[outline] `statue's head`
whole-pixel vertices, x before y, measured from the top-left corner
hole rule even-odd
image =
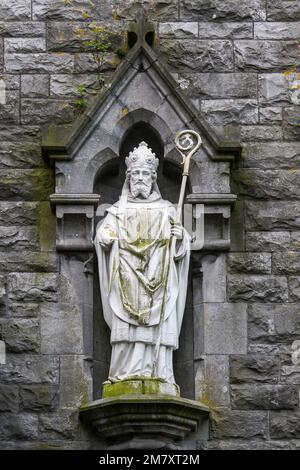
[[[152,191],[153,185],[157,178],[157,170],[159,161],[156,157],[151,148],[143,141],[129,153],[128,157],[125,160],[127,168],[126,176],[130,187],[130,191],[133,197],[137,197],[140,196],[146,199],[148,198]]]

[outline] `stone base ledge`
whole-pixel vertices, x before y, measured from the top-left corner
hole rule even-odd
[[[209,415],[209,408],[199,402],[182,398],[163,395],[132,395],[101,399],[90,403],[79,410],[82,421],[96,433],[101,441],[106,441],[108,446],[125,449],[130,447],[132,442],[139,440],[141,449],[166,447],[171,448],[172,444],[185,438],[191,433],[196,431],[202,426],[207,426]]]
[[[105,382],[103,385],[103,392],[102,394],[103,398],[107,398],[112,397],[126,395],[142,395],[147,394],[179,396],[180,394],[179,386],[174,383],[169,383],[161,379],[155,378],[135,378],[133,379],[128,379],[116,382]]]

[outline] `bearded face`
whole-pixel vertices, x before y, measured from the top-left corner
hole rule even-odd
[[[130,182],[129,180],[131,194],[135,198],[139,196],[146,199],[150,196],[152,190],[153,182],[153,176],[152,171],[145,167],[141,167],[139,168],[133,168],[130,173]]]

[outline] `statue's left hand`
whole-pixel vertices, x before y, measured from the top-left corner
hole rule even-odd
[[[177,223],[172,223],[171,228],[171,235],[177,238],[178,239],[182,239],[183,237],[183,228],[181,224]]]

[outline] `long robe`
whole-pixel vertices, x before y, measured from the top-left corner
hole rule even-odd
[[[157,339],[162,310],[162,299],[166,288],[161,336],[156,376],[174,384],[172,356],[173,350],[178,348],[178,341],[185,305],[188,275],[190,238],[185,229],[182,240],[177,240],[170,266],[168,276],[166,275],[170,258],[171,221],[174,221],[176,213],[175,208],[170,202],[162,199],[158,193],[153,192],[148,199],[127,198],[125,208],[119,202],[110,207],[105,218],[101,221],[96,230],[95,245],[98,258],[100,288],[105,321],[111,329],[111,338],[112,352],[109,375],[109,381],[115,381],[138,377],[150,377],[152,373],[155,343]],[[108,237],[114,237],[114,242],[108,243]]]

